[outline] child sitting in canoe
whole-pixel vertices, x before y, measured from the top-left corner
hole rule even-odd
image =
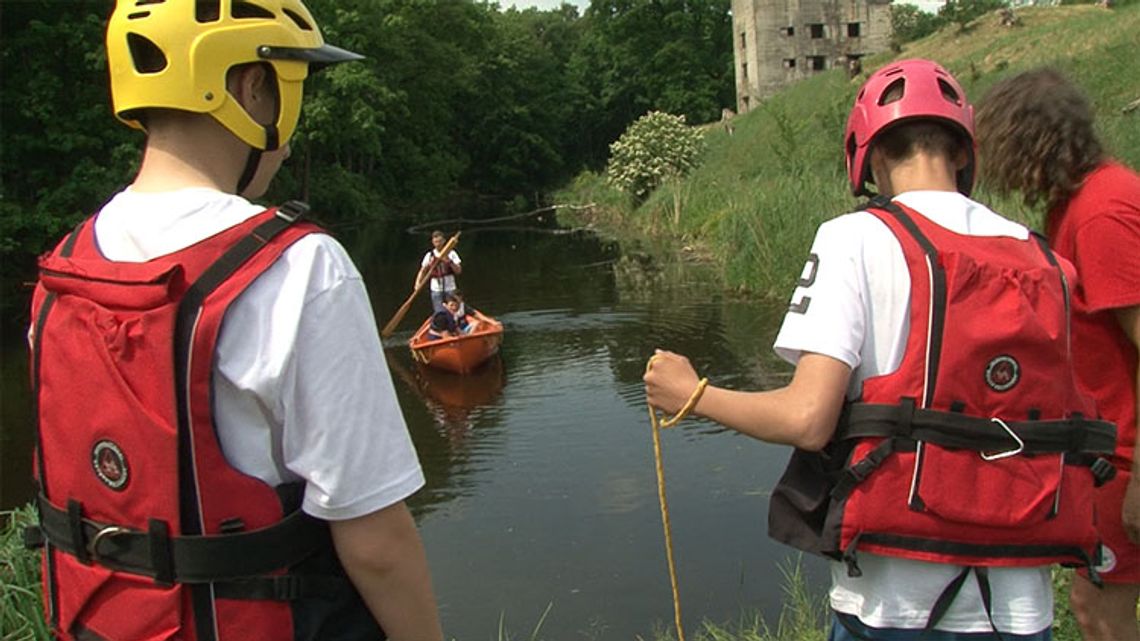
[[[426,336],[427,340],[438,340],[447,337],[452,337],[460,335],[461,331],[457,325],[452,313],[445,309],[437,312],[433,314]]]
[[[479,323],[475,314],[475,310],[467,307],[465,304],[462,293],[458,290],[455,290],[444,295],[444,302],[445,308],[450,312],[458,330],[462,333],[471,333]]]

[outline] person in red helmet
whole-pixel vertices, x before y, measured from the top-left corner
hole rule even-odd
[[[1068,293],[1074,270],[1026,228],[969,199],[974,173],[973,109],[955,78],[935,62],[915,59],[890,63],[871,74],[856,96],[843,141],[852,193],[873,198],[860,209],[820,225],[775,343],[777,353],[796,366],[791,383],[773,391],[738,391],[708,386],[692,411],[752,437],[796,447],[769,504],[769,534],[777,540],[831,559],[832,640],[1049,639],[1053,616],[1050,564],[1090,565],[1098,551],[1090,504],[1094,486],[1105,479],[1116,428],[1095,418],[1093,404],[1076,389],[1068,345]],[[649,403],[666,413],[680,410],[698,385],[698,375],[685,357],[658,349],[644,375]]]
[[[106,43],[113,108],[118,119],[147,133],[138,175],[41,260],[30,335],[36,415],[36,480],[39,523],[27,540],[42,545],[45,612],[54,639],[77,640],[297,641],[382,639],[441,641],[441,630],[424,548],[405,502],[425,481],[398,402],[361,275],[340,243],[303,218],[308,206],[296,201],[273,207],[256,204],[287,156],[303,102],[303,83],[311,70],[364,57],[325,43],[314,17],[301,0],[119,0],[107,24]]]
[[[1078,380],[1095,398],[1102,413],[1118,423],[1118,442],[1112,461],[1119,473],[1097,496],[1098,525],[1105,546],[1097,570],[1104,585],[1097,587],[1085,572],[1074,578],[1070,602],[1085,641],[1140,641],[1140,629],[1136,614],[1140,591],[1140,464],[1135,455],[1140,347],[1140,240],[1140,174],[1109,155],[1097,136],[1092,106],[1081,88],[1056,68],[1036,68],[995,83],[978,107],[978,139],[985,158],[984,177],[1001,193],[1020,193],[1027,205],[1044,204],[1046,233],[1056,252],[1072,259],[1081,279],[1074,291],[1073,341]]]

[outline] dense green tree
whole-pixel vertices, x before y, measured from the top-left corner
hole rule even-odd
[[[902,3],[904,4],[892,4],[890,8],[890,18],[892,30],[892,41],[896,46],[919,39],[935,32],[943,23],[937,15],[922,10],[915,5]]]
[[[108,4],[103,0],[79,0],[63,3],[46,0],[31,0],[5,3],[0,7],[0,76],[5,86],[0,95],[0,271],[6,278],[26,278],[34,267],[32,260],[51,241],[99,203],[115,187],[130,181],[129,169],[137,155],[134,143],[142,137],[114,121],[108,99],[108,77],[101,45]]]
[[[586,22],[582,44],[576,52],[570,70],[571,82],[583,88],[590,98],[584,103],[591,121],[587,128],[593,165],[605,161],[605,145],[617,138],[631,122],[651,109],[685,115],[690,123],[705,123],[719,118],[721,108],[733,104],[733,69],[730,0],[593,0],[583,16]]]
[[[712,120],[733,100],[730,0],[594,0],[583,16],[569,3],[552,10],[517,10],[478,0],[307,0],[328,41],[366,55],[366,61],[315,72],[306,84],[306,103],[290,159],[267,199],[306,198],[326,220],[369,218],[399,210],[413,213],[457,193],[533,199],[588,166],[604,165],[609,145],[636,119],[654,108],[683,115],[693,124]],[[29,279],[37,253],[131,178],[144,136],[116,122],[111,112],[102,36],[112,3],[108,0],[22,0],[0,4],[0,187],[0,271],[9,281]]]

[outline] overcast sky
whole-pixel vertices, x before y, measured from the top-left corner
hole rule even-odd
[[[499,4],[503,8],[514,6],[519,8],[536,7],[542,10],[553,9],[559,7],[564,1],[579,8],[579,14],[583,13],[585,8],[589,6],[589,0],[499,0]],[[914,4],[927,11],[934,12],[943,4],[944,0],[911,0],[908,4]]]

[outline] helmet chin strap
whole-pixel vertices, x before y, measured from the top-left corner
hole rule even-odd
[[[260,162],[263,151],[255,147],[251,147],[241,176],[238,181],[235,194],[241,195],[250,184],[256,175]],[[265,125],[266,147],[265,151],[271,151],[276,150],[279,146],[279,137],[277,128],[275,124]]]
[[[252,181],[256,174],[261,158],[261,150],[251,147],[241,176],[238,181],[235,193],[240,196]]]

